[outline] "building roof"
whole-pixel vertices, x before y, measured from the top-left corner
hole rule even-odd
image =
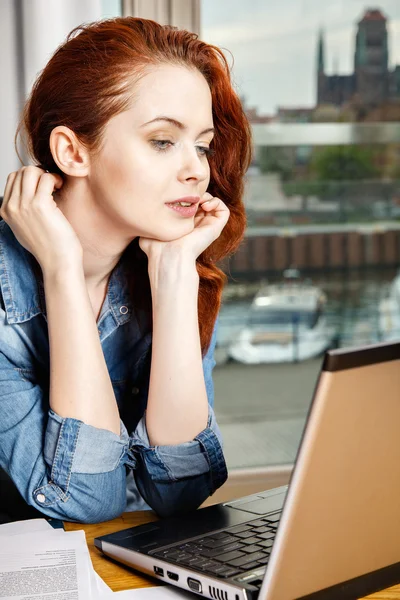
[[[386,21],[385,17],[379,9],[367,9],[361,21],[361,22],[368,21]]]

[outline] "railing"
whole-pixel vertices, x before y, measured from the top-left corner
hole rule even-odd
[[[279,123],[252,124],[253,141],[255,146],[326,146],[372,144],[385,144],[400,143],[400,122],[348,123],[291,123],[277,122]]]
[[[248,227],[261,226],[281,227],[291,225],[299,227],[310,225],[334,225],[391,221],[400,221],[400,180],[384,181],[374,179],[357,181],[352,180],[332,181],[281,181],[277,175],[256,174],[248,176],[245,201],[248,215]]]

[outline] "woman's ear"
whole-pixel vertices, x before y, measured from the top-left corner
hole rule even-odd
[[[88,174],[89,164],[89,156],[88,152],[72,130],[65,126],[57,126],[52,130],[49,143],[51,152],[54,160],[57,165],[63,173],[76,177],[83,177]]]

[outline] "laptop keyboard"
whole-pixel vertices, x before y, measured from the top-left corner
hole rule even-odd
[[[154,556],[182,566],[188,566],[211,576],[217,575],[223,578],[232,577],[256,568],[267,565],[281,515],[281,511],[237,526],[231,527],[219,532],[208,535],[190,542],[174,544],[166,549],[149,553]]]

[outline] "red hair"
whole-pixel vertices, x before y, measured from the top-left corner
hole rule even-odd
[[[245,208],[243,203],[244,177],[251,160],[251,130],[240,101],[232,86],[229,66],[223,53],[219,48],[199,40],[196,34],[169,26],[163,26],[151,20],[129,17],[102,20],[78,26],[70,32],[64,43],[59,46],[37,78],[25,105],[15,138],[18,157],[17,138],[22,127],[27,135],[27,147],[29,154],[40,168],[65,176],[54,161],[49,145],[50,132],[58,125],[68,126],[93,156],[101,149],[104,128],[109,120],[129,107],[132,98],[131,85],[153,65],[176,64],[196,69],[203,74],[211,90],[215,135],[211,145],[215,152],[209,157],[210,179],[208,190],[212,195],[221,198],[230,210],[230,217],[221,234],[197,259],[197,270],[200,278],[198,301],[199,329],[203,357],[209,346],[214,325],[220,308],[222,292],[228,276],[214,264],[235,251],[243,238],[246,224]],[[147,256],[139,247],[137,237],[125,251],[133,268],[130,272],[132,303],[146,311],[151,329],[151,294],[147,268]]]

